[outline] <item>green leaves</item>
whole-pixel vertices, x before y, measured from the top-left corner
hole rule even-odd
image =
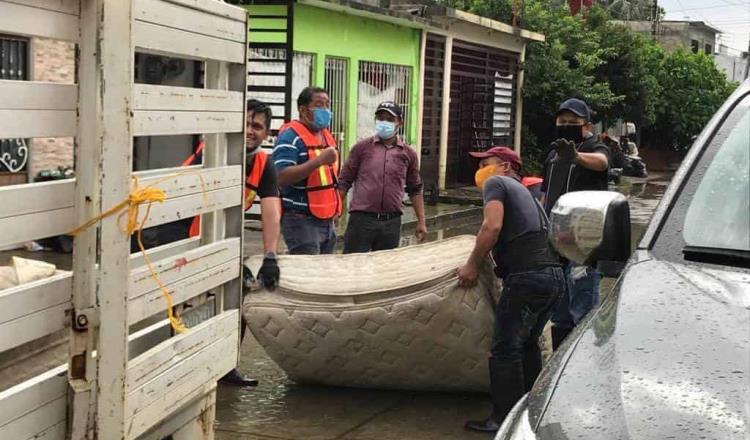
[[[688,149],[691,141],[734,88],[716,67],[711,57],[680,51],[669,54],[650,38],[634,33],[624,26],[613,22],[610,12],[596,5],[582,14],[570,16],[566,3],[549,0],[524,0],[519,22],[524,28],[544,34],[547,41],[530,43],[527,48],[524,90],[524,130],[522,134],[525,162],[536,168],[544,159],[553,135],[554,115],[560,102],[570,96],[583,98],[596,113],[596,118],[606,124],[621,120],[633,120],[642,132],[642,144],[652,148]],[[505,22],[511,21],[511,0],[434,0],[441,3]],[[626,19],[628,13],[634,19],[650,13],[650,2],[644,0],[628,4],[628,9],[613,9],[619,18]]]

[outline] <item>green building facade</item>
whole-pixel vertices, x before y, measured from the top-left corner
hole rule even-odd
[[[332,130],[345,152],[359,139],[373,133],[375,105],[382,100],[395,100],[405,109],[404,139],[413,144],[417,140],[419,96],[418,90],[421,33],[419,29],[298,3],[294,8],[293,20],[294,76],[291,97],[294,101],[304,86],[313,85],[326,88],[331,98],[334,115]],[[273,20],[266,18],[260,26],[262,30],[250,27],[250,41],[280,42],[288,35],[271,29],[284,29],[285,19]],[[283,15],[285,6],[267,5],[246,6],[251,15]],[[296,102],[292,102],[292,115],[296,116]]]

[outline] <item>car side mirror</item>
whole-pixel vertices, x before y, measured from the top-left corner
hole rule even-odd
[[[578,265],[595,265],[608,277],[619,276],[630,255],[631,237],[629,203],[621,193],[606,191],[577,191],[565,194],[558,199],[550,214],[550,223],[549,240],[559,254]]]

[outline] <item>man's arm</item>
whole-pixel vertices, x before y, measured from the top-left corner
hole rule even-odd
[[[604,171],[608,169],[609,165],[607,157],[605,154],[599,152],[585,153],[579,152],[577,156],[576,163],[581,166],[588,169],[595,171]]]
[[[281,215],[281,201],[279,197],[267,197],[261,199],[261,210],[262,238],[265,255],[270,252],[276,254],[278,251],[278,246],[281,229],[280,225]]]
[[[349,152],[349,156],[342,167],[338,182],[338,187],[339,193],[343,200],[346,196],[346,194],[358,177],[358,172],[361,162],[361,149],[360,144],[356,144]]]
[[[280,169],[278,173],[278,182],[280,186],[288,186],[306,179],[312,172],[322,165],[319,155],[318,157],[311,159],[300,165],[291,165]]]
[[[484,219],[476,238],[475,245],[465,265],[458,269],[459,285],[463,287],[471,287],[476,285],[479,267],[495,245],[502,229],[504,216],[504,206],[503,202],[496,200],[492,200],[486,203],[484,210]]]
[[[417,224],[415,234],[419,242],[424,241],[427,231],[425,213],[423,194],[420,192],[409,197],[411,201],[417,217]]]

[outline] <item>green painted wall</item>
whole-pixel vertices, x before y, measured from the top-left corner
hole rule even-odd
[[[296,5],[294,21],[294,50],[315,54],[314,84],[323,87],[325,82],[325,60],[326,56],[345,58],[349,60],[349,84],[346,139],[356,140],[357,114],[358,76],[359,61],[369,61],[410,66],[412,70],[412,80],[410,110],[410,124],[406,140],[413,144],[416,140],[418,99],[420,47],[420,30],[400,26],[380,21],[314,7],[305,5]],[[278,7],[268,6],[250,6],[251,14],[265,14],[282,12]],[[279,36],[274,34],[251,32],[249,38],[255,41],[273,41]],[[277,27],[273,23],[264,27]],[[279,21],[278,27],[285,26]]]

